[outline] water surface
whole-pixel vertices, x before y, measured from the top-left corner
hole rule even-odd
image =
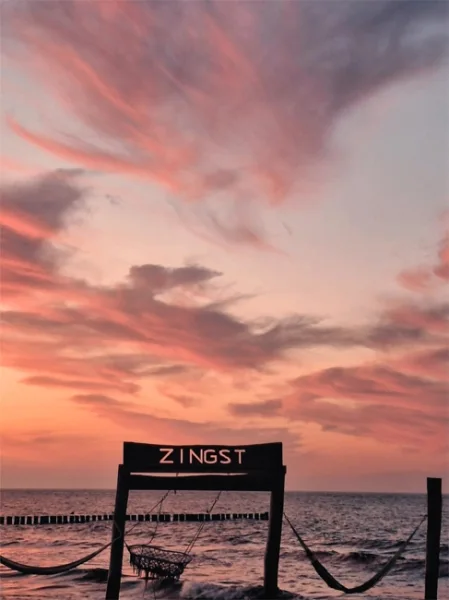
[[[426,511],[426,495],[307,493],[287,492],[285,510],[305,540],[335,577],[349,587],[362,583],[376,572],[414,528]],[[180,584],[161,588],[145,584],[133,574],[125,551],[121,599],[184,598],[212,598],[228,600],[256,597],[261,588],[268,522],[248,521],[207,522],[194,550],[194,559],[187,568]],[[1,526],[1,554],[26,564],[44,566],[69,562],[87,554],[111,540],[111,521],[84,524],[37,526]],[[104,600],[109,554],[107,550],[92,561],[64,575],[52,576],[21,576],[1,567],[1,598],[19,600]],[[11,490],[2,492],[1,515],[74,514],[100,514],[113,512],[115,491],[27,491]],[[355,600],[422,600],[424,594],[425,549],[425,522],[394,570],[379,585],[362,595],[349,596]],[[300,598],[322,600],[346,596],[328,588],[317,576],[287,524],[284,521],[279,578],[280,587]],[[237,493],[225,492],[213,512],[263,512],[269,510],[269,495],[264,493]],[[175,550],[184,550],[197,531],[198,523],[160,523],[153,543]],[[164,505],[164,512],[206,512],[215,497],[213,493],[179,492],[168,497]],[[439,599],[449,599],[448,559],[449,520],[446,497],[444,506],[439,587]],[[154,505],[162,494],[158,492],[131,492],[128,513],[145,513]],[[128,523],[128,543],[144,543],[150,540],[155,523]]]

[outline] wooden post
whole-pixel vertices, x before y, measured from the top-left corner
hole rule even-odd
[[[441,478],[427,478],[427,533],[426,556],[425,591],[425,600],[437,600],[438,596],[439,563],[442,511],[442,482]]]
[[[269,530],[265,556],[264,571],[264,592],[265,598],[276,598],[278,594],[278,574],[280,551],[283,518],[284,496],[285,470],[279,476],[277,483],[271,492]]]
[[[129,491],[129,483],[128,472],[123,465],[119,465],[118,470],[117,488],[112,530],[112,541],[107,586],[105,600],[119,600],[123,559],[124,539],[126,515],[127,506]]]

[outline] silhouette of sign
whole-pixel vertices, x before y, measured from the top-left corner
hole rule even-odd
[[[177,446],[145,444],[125,442],[123,464],[128,467],[131,472],[198,472],[229,472],[234,473],[278,468],[282,463],[282,443],[274,443],[240,446],[197,445],[187,446]]]

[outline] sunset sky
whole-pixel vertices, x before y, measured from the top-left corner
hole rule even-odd
[[[283,442],[288,489],[425,492],[425,477],[448,474],[449,436],[449,179],[448,3],[428,1],[351,1],[183,2],[35,0],[28,2],[2,2],[1,241],[1,483],[2,487],[114,488],[124,440],[162,444]]]

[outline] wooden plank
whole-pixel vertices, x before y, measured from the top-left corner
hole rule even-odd
[[[114,517],[112,531],[112,540],[108,576],[105,600],[118,600],[120,593],[125,531],[125,521],[129,492],[129,475],[124,465],[119,465],[118,472]]]
[[[427,478],[427,513],[428,517],[427,522],[426,566],[425,579],[425,600],[436,600],[438,597],[438,586],[440,555],[441,528],[442,514],[442,482],[441,478]]]
[[[133,473],[156,473],[161,472],[172,473],[237,473],[251,471],[259,471],[262,467],[266,470],[276,470],[282,468],[282,443],[274,443],[236,446],[218,445],[205,446],[201,445],[183,446],[159,445],[129,442],[124,442],[123,451],[123,464]]]
[[[183,490],[216,491],[224,490],[233,491],[271,491],[274,486],[274,478],[271,473],[263,472],[256,474],[220,475],[194,475],[178,477],[160,477],[149,475],[130,475],[130,490],[163,490],[172,489]]]
[[[278,594],[278,576],[283,517],[285,476],[284,472],[278,479],[276,487],[271,491],[269,528],[264,565],[264,593],[267,598],[275,598]]]

